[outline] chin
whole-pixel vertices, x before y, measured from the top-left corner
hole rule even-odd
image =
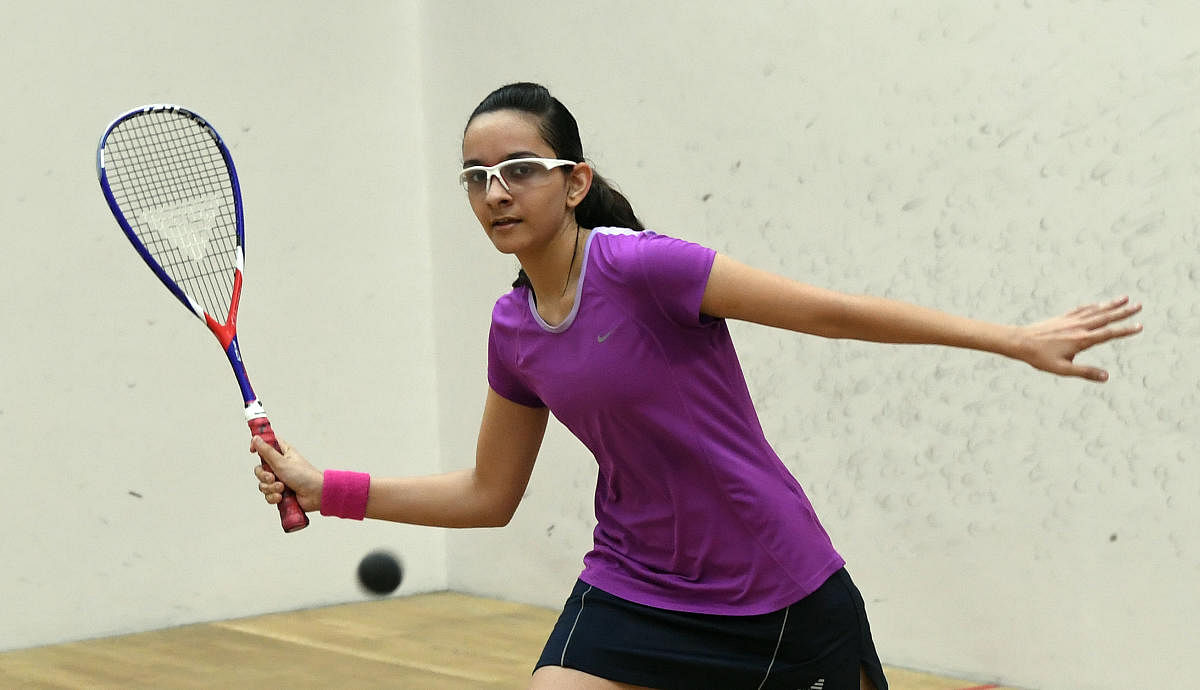
[[[488,237],[497,251],[503,254],[510,255],[515,254],[528,243],[519,238],[503,234],[499,234],[491,232],[487,232]]]

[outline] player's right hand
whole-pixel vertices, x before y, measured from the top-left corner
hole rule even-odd
[[[268,467],[258,465],[254,466],[254,473],[259,482],[259,488],[268,503],[277,504],[281,501],[285,485],[293,490],[302,509],[306,512],[319,510],[323,483],[323,473],[318,470],[293,448],[281,439],[276,439],[284,453],[280,453],[268,443],[256,435],[251,439],[250,452],[258,454]]]

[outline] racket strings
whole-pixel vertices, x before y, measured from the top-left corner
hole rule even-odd
[[[228,317],[238,256],[237,212],[229,170],[210,129],[185,114],[173,111],[150,111],[122,122],[109,136],[105,149],[105,167],[111,191],[131,227],[152,258],[188,296],[219,321]]]

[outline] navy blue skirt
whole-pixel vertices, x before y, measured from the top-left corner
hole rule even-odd
[[[779,611],[755,616],[731,616],[678,612],[641,605],[621,599],[581,581],[575,585],[536,666],[565,666],[609,680],[667,690],[786,688],[790,690],[859,690],[860,667],[878,690],[887,690],[887,683],[872,640],[862,597],[844,568],[833,574],[816,592]]]

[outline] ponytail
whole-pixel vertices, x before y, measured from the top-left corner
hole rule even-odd
[[[594,174],[589,192],[575,210],[576,221],[582,227],[588,228],[603,227],[620,227],[640,231],[645,229],[641,222],[637,217],[630,203],[622,193],[617,190],[598,174]]]

